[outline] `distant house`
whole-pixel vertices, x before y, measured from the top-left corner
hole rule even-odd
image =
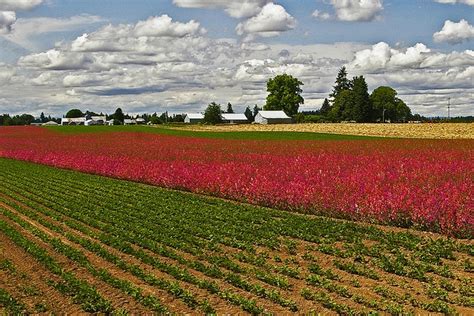
[[[146,123],[145,119],[141,118],[137,118],[136,120],[135,118],[136,124],[145,124]]]
[[[248,119],[245,115],[245,114],[224,113],[223,113],[221,116],[224,123],[233,124],[243,124],[248,123]]]
[[[137,123],[137,121],[133,119],[124,119],[124,125],[136,125]]]
[[[293,119],[286,115],[284,111],[259,111],[255,117],[255,123],[260,124],[291,124]]]
[[[59,124],[54,121],[50,121],[46,122],[40,125],[43,126],[58,126]]]
[[[86,116],[86,120],[84,124],[84,125],[88,126],[95,125],[105,125],[107,122],[107,120],[106,116]]]
[[[78,125],[85,125],[86,119],[86,117],[82,117],[78,118],[62,118],[61,121],[61,125],[65,126],[66,125],[71,125],[69,126]]]
[[[186,113],[184,119],[184,123],[191,124],[197,124],[202,122],[204,118],[204,115],[200,113]]]

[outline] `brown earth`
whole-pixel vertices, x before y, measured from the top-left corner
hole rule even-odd
[[[284,247],[274,250],[261,246],[256,247],[256,253],[266,253],[268,257],[266,263],[267,267],[259,267],[249,263],[240,262],[235,256],[243,251],[221,244],[217,253],[207,249],[204,256],[198,257],[183,251],[175,251],[186,259],[206,263],[206,256],[226,254],[245,271],[239,275],[245,280],[268,290],[280,292],[282,297],[295,301],[302,313],[313,311],[325,314],[335,314],[334,310],[329,310],[319,303],[304,299],[300,293],[302,289],[309,288],[312,292],[324,293],[335,302],[358,311],[367,312],[372,309],[361,303],[355,302],[352,298],[356,296],[375,301],[385,308],[390,304],[398,304],[408,311],[418,314],[423,314],[428,312],[415,303],[406,302],[402,304],[396,300],[385,298],[374,292],[375,287],[382,286],[398,297],[408,294],[417,302],[434,302],[427,294],[427,284],[414,279],[385,272],[365,258],[365,266],[372,268],[380,277],[380,281],[341,270],[334,266],[334,260],[352,262],[351,259],[341,259],[317,250],[316,244],[296,239],[286,239],[296,244],[294,254]],[[7,209],[40,230],[83,252],[95,268],[103,268],[119,279],[126,280],[143,290],[144,294],[155,294],[173,312],[181,314],[190,314],[203,313],[199,309],[193,310],[167,292],[147,284],[143,281],[75,243],[68,240],[65,235],[53,231],[31,218],[0,201],[0,207]],[[150,312],[129,296],[95,278],[88,271],[54,251],[50,246],[17,225],[5,216],[0,215],[2,219],[8,222],[28,238],[42,247],[67,269],[96,286],[103,295],[113,303],[114,307],[123,308],[133,313]],[[66,225],[66,220],[80,223],[96,233],[101,233],[95,228],[50,210],[61,217],[62,221],[57,221],[2,193],[1,198],[26,210],[34,212],[43,219],[61,228],[68,233],[100,244],[104,249],[128,263],[136,265],[151,275],[171,281],[176,281],[171,276],[143,262],[138,258],[124,253],[119,250],[101,243],[98,239],[84,234]],[[223,280],[209,277],[194,269],[189,268],[173,259],[165,257],[135,245],[130,245],[163,262],[186,269],[200,280],[214,281],[221,289],[227,289],[248,299],[255,300],[258,306],[262,307],[267,311],[279,314],[290,314],[289,310],[271,301],[229,284]],[[49,275],[41,265],[32,260],[39,270],[30,270],[20,265],[22,260],[15,257],[19,249],[10,241],[0,234],[3,253],[21,270],[26,270],[31,277],[31,284],[42,293],[56,292],[47,285],[42,277]],[[450,301],[459,296],[459,290],[463,283],[472,288],[472,273],[463,270],[461,261],[473,258],[464,253],[456,253],[457,261],[442,260],[454,273],[455,279],[448,279],[435,274],[430,274],[434,284],[439,284],[442,280],[450,282],[455,286],[455,291],[448,291]],[[333,284],[347,288],[352,297],[348,298],[320,286],[309,285],[306,280],[311,263],[317,263],[324,271],[331,270],[339,276],[338,280],[325,279]],[[243,314],[242,309],[217,296],[186,282],[177,281],[180,286],[190,292],[200,301],[207,299],[219,314]],[[264,270],[274,275],[287,278],[291,288],[283,289],[257,279],[254,273],[255,269]],[[300,270],[299,278],[288,277],[273,269],[285,265]],[[8,286],[0,283],[0,287],[4,287],[17,296],[21,294],[21,286],[15,287],[15,281],[8,276]],[[474,312],[473,308],[450,303],[459,314],[468,315]],[[61,297],[68,302],[67,313],[75,313],[80,311],[79,307],[71,303],[69,298]],[[26,298],[19,296],[31,309],[36,303],[37,298]],[[369,247],[377,245],[378,241],[364,240],[364,244]],[[428,233],[417,232],[418,236],[441,238]],[[342,250],[343,244],[334,242],[333,246]],[[314,259],[305,258],[304,254],[311,254]],[[226,273],[231,272],[221,267],[220,270]],[[472,245],[472,240],[462,242]],[[54,305],[49,308],[54,312]]]

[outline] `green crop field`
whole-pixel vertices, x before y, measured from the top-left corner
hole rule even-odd
[[[348,140],[352,140],[381,139],[381,137],[377,137],[350,135],[343,135],[308,132],[295,132],[283,131],[279,132],[267,131],[231,131],[227,132],[219,131],[200,131],[190,130],[194,126],[178,125],[170,126],[166,125],[144,126],[126,126],[121,125],[117,126],[63,126],[47,127],[48,129],[59,132],[68,134],[89,133],[124,132],[140,132],[161,134],[165,135],[223,139],[258,140]]]
[[[150,313],[252,313],[308,313],[312,311],[327,314],[365,315],[378,313],[401,314],[425,314],[429,312],[472,314],[474,306],[474,246],[472,241],[452,239],[433,234],[290,213],[117,180],[0,158],[0,309],[7,313],[73,313],[88,312],[125,314]]]

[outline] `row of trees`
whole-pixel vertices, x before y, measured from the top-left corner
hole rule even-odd
[[[397,91],[390,87],[384,86],[378,87],[369,95],[367,82],[363,76],[354,77],[351,81],[347,77],[347,72],[344,66],[340,70],[336,79],[336,83],[330,96],[331,100],[325,99],[321,108],[319,114],[331,121],[345,121],[368,122],[386,121],[399,122],[410,120],[412,116],[410,108],[406,105],[404,101],[397,97]]]
[[[11,116],[8,114],[2,114],[4,115],[0,115],[0,126],[4,126],[25,125],[29,125],[35,121],[35,119],[32,115],[28,114],[23,114],[19,115]]]
[[[412,119],[411,109],[401,99],[397,97],[397,91],[390,87],[384,86],[378,87],[369,95],[368,86],[364,76],[358,76],[348,80],[346,68],[342,67],[337,76],[335,85],[329,97],[325,99],[320,110],[315,113],[318,121],[330,121],[335,122],[346,121],[365,122],[390,121],[395,122],[406,121]],[[266,103],[263,108],[265,110],[282,110],[288,115],[294,117],[299,121],[304,120],[306,115],[297,112],[300,105],[304,104],[304,99],[301,95],[303,91],[301,87],[303,84],[299,79],[287,74],[278,75],[267,82],[267,89],[268,95],[266,99]]]

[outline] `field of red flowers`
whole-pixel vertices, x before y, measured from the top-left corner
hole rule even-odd
[[[173,136],[143,133],[124,132],[74,134],[65,134],[42,128],[28,127],[14,127],[0,129],[0,157],[29,161],[52,166],[136,181],[160,186],[216,196],[244,202],[294,211],[404,226],[414,226],[451,235],[466,237],[474,237],[474,140],[415,140],[411,139],[312,141],[236,140]]]

